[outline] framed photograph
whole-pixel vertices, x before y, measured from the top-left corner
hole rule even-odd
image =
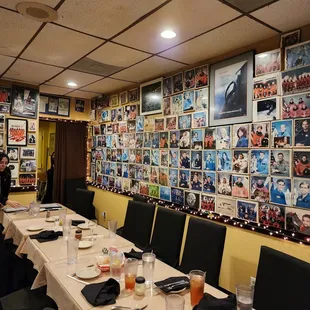
[[[128,105],[123,107],[123,120],[126,121],[131,120],[135,120],[138,114],[138,105]]]
[[[195,150],[202,150],[203,148],[203,133],[202,129],[193,129],[191,132],[191,148]]]
[[[144,116],[137,116],[136,121],[136,131],[137,133],[142,132],[144,132]]]
[[[288,33],[282,34],[280,40],[280,46],[281,48],[285,48],[288,46],[294,45],[298,43],[299,43],[300,39],[300,29],[293,31]]]
[[[218,150],[217,153],[217,171],[221,171],[230,172],[232,169],[232,151],[230,150]]]
[[[191,165],[191,161],[190,150],[182,149],[184,150],[180,150],[179,161],[179,167],[185,169],[190,169]]]
[[[216,147],[216,128],[205,128],[204,137],[204,149],[215,149]]]
[[[2,113],[6,114],[10,113],[11,103],[11,89],[7,87],[0,87],[0,113]]]
[[[154,184],[158,184],[159,175],[159,171],[158,167],[151,167],[150,174],[150,183]]]
[[[251,139],[250,137],[251,142],[250,146],[253,147],[269,147],[270,127],[270,123],[268,122],[262,122],[260,123],[251,125]]]
[[[310,152],[308,151],[301,150],[299,151],[293,151],[293,173],[294,177],[310,178]]]
[[[194,110],[194,91],[184,91],[183,94],[183,112],[189,112]]]
[[[305,94],[291,95],[293,96],[282,97],[282,119],[301,118],[303,118],[310,117],[310,93],[303,93]]]
[[[169,169],[169,185],[172,187],[177,187],[178,185],[178,169]]]
[[[290,231],[304,234],[308,236],[310,235],[309,218],[310,220],[310,211],[308,210],[293,208],[285,208],[286,223],[286,227],[285,228]]]
[[[230,149],[231,147],[231,126],[225,126],[221,127],[217,127],[216,130],[216,148],[219,149]]]
[[[108,95],[100,95],[96,97],[96,108],[99,110],[103,110],[101,109],[108,108],[110,106],[110,102],[109,97]]]
[[[205,110],[209,108],[209,89],[206,87],[196,90],[195,91],[195,106],[194,104],[195,111]]]
[[[17,180],[15,180],[11,179],[11,181],[10,186],[13,187],[17,186]]]
[[[201,196],[201,200],[200,211],[205,212],[213,212],[215,211],[216,201],[216,196],[214,195],[206,194],[202,193]]]
[[[162,148],[168,148],[168,132],[160,132],[160,140],[159,147]]]
[[[122,121],[124,122],[120,122],[119,125],[119,132],[120,134],[125,133],[127,133],[128,132],[127,123],[126,121]]]
[[[222,215],[230,217],[236,217],[236,203],[235,199],[224,198],[222,197],[217,197],[217,200],[215,212]]]
[[[36,157],[36,148],[21,147],[20,150],[20,158],[23,159],[35,159]]]
[[[7,121],[7,146],[26,146],[27,144],[27,130],[28,125],[27,120],[16,119],[8,118]]]
[[[119,122],[123,120],[123,116],[122,109],[121,107],[119,108],[118,108],[110,110],[111,112],[111,122]]]
[[[148,183],[142,182],[140,182],[140,194],[142,195],[149,196],[149,187]]]
[[[166,97],[171,95],[172,93],[172,77],[168,77],[163,79],[163,97]]]
[[[174,131],[169,131],[169,147],[172,148],[179,148],[180,138],[180,131],[176,130],[172,130]]]
[[[282,95],[284,96],[302,92],[306,92],[310,91],[310,82],[309,84],[310,76],[310,66],[305,66],[307,67],[303,67],[282,72]]]
[[[214,150],[204,150],[203,153],[203,170],[211,171],[215,171],[216,169],[216,151]]]
[[[48,97],[48,108],[47,113],[50,114],[57,114],[58,110],[58,106],[59,102],[58,103],[58,98],[54,97]]]
[[[59,98],[58,113],[58,115],[60,115],[68,117],[70,116],[70,99],[68,98]]]
[[[270,98],[257,101],[253,101],[253,122],[268,121],[279,119],[280,119],[280,99],[277,97],[273,97],[275,98]]]
[[[157,185],[150,184],[149,187],[149,194],[150,196],[155,198],[159,198],[159,186]]]
[[[18,161],[19,159],[19,148],[17,147],[7,147],[7,150],[6,151],[9,158],[10,162]]]
[[[265,203],[261,203],[260,205],[259,203],[259,210],[258,214],[259,218],[259,223],[266,226],[273,227],[279,229],[284,229],[285,227],[285,210],[286,208],[282,206]]]
[[[194,68],[195,72],[195,87],[198,88],[206,86],[210,85],[209,84],[209,67],[207,64],[202,66]]]
[[[151,138],[152,144],[151,142],[151,147],[156,149],[159,148],[159,141],[160,137],[159,136],[159,132],[155,132],[151,134]]]
[[[171,189],[171,202],[178,205],[184,205],[185,196],[184,195],[184,191],[185,190],[173,187]]]
[[[20,162],[19,171],[22,172],[36,172],[37,169],[36,164],[36,160],[21,159]]]
[[[255,55],[255,76],[263,75],[266,74],[280,71],[281,69],[281,49],[276,49],[274,50],[258,54]]]
[[[233,148],[248,148],[249,146],[249,124],[239,124],[233,126],[233,137],[232,142]]]
[[[183,113],[183,98],[182,94],[177,95],[173,96],[172,95],[171,108],[171,115],[179,115]]]
[[[160,78],[140,85],[140,115],[149,115],[153,114],[162,113],[163,85],[163,80],[164,79]]]
[[[192,126],[192,118],[191,114],[186,114],[184,115],[179,115],[178,120],[178,128],[181,129],[190,129]]]
[[[249,197],[249,177],[245,175],[233,175],[232,178],[232,185],[233,183],[232,190],[232,195],[233,197],[246,198],[248,199]]]
[[[121,92],[119,96],[121,106],[122,105],[124,105],[128,103],[128,91],[123,91],[125,92]]]
[[[294,194],[292,198],[293,202],[293,205],[297,207],[306,209],[310,209],[310,181],[306,179],[302,179],[294,178],[293,192]]]
[[[35,89],[26,88],[18,86],[13,85],[12,92],[12,98],[13,98],[11,106],[11,115],[20,117],[31,118],[35,118],[37,117],[37,113],[39,98],[39,91]]]
[[[310,51],[310,41],[306,41],[306,42],[301,43],[291,46],[285,48],[285,69],[291,69],[304,66],[310,65],[310,59],[309,55]]]
[[[281,121],[277,121],[271,122],[271,130],[272,146],[276,148],[285,148],[290,147],[292,146],[292,142],[293,132],[292,133],[293,121],[291,120],[279,120]]]
[[[257,100],[264,99],[276,96],[281,94],[280,88],[279,85],[280,85],[279,78],[279,74],[275,73],[273,74],[266,75],[262,77],[255,78],[253,82],[253,100]]]
[[[11,113],[10,112],[10,110],[11,104],[0,103],[0,113],[7,114]]]
[[[294,122],[295,133],[294,146],[297,147],[309,147],[310,145],[310,118],[306,119],[296,119]]]
[[[36,144],[36,135],[32,133],[28,133],[27,136],[27,141],[26,141],[27,143],[26,144],[22,144],[26,146],[27,144],[34,145]]]
[[[196,128],[207,127],[208,125],[208,119],[206,111],[197,111],[199,112],[194,112],[192,115],[192,128]]]
[[[144,131],[147,132],[154,132],[155,128],[155,121],[152,117],[152,119],[145,118],[144,121]]]
[[[184,188],[189,188],[190,178],[190,170],[182,169],[180,169],[179,172],[179,186],[177,187]]]
[[[270,156],[270,151],[266,149],[260,149],[258,150],[251,150],[251,156],[250,173],[252,174],[267,175],[269,174],[269,170],[270,162],[269,164]]]
[[[271,177],[270,198],[270,202],[272,203],[284,205],[288,205],[288,206],[292,204],[291,199],[291,179],[285,178],[279,178]]]
[[[167,98],[163,98],[163,112],[164,116],[168,116],[172,115],[171,110],[171,97],[165,97]]]
[[[176,130],[177,128],[177,116],[170,116],[172,117],[167,117],[165,118],[166,124],[165,128],[168,130]]]
[[[212,126],[237,123],[242,122],[248,122],[252,120],[252,98],[251,91],[253,80],[253,51],[245,54],[234,57],[211,66],[210,79],[210,125]]]
[[[75,111],[78,112],[84,113],[84,110],[85,100],[81,99],[76,99],[75,102]]]
[[[195,70],[193,69],[191,69],[184,72],[184,90],[186,90],[190,89],[195,88]]]
[[[232,194],[232,178],[231,174],[222,172],[221,172],[217,174],[218,180],[217,178],[218,185],[217,190],[217,194],[231,196]]]
[[[284,150],[271,150],[270,153],[270,174],[274,176],[278,176],[291,177],[291,152],[290,150],[286,150],[282,149]]]
[[[169,181],[167,180],[169,180],[168,175],[168,169],[166,168],[159,168],[159,184],[164,186],[168,186]]]
[[[176,168],[180,167],[179,166],[179,150],[175,149],[170,149],[169,152],[169,167]]]
[[[239,198],[236,202],[236,210],[237,212],[236,217],[241,219],[253,222],[258,222],[258,203],[256,202],[245,200],[239,200]]]
[[[186,191],[185,192],[185,206],[191,209],[194,209],[199,210],[200,206],[200,195],[201,194],[192,192]]]
[[[259,202],[269,202],[269,194],[270,182],[270,178],[267,176],[251,176],[250,179],[251,199],[252,199]]]
[[[28,131],[31,132],[36,132],[36,128],[37,122],[36,120],[28,120]]]
[[[178,93],[183,91],[183,72],[181,72],[172,76],[172,90],[173,94]]]
[[[157,118],[154,120],[155,124],[155,131],[163,131],[165,128],[165,119],[163,118]]]
[[[128,95],[129,93],[129,101],[130,103],[139,101],[140,97],[139,99],[139,90],[138,88],[134,88],[136,89],[129,90]]]
[[[191,169],[196,170],[202,170],[202,151],[191,151],[191,160],[192,158],[191,165]]]
[[[10,162],[8,166],[11,171],[11,177],[12,179],[16,179],[18,178],[19,170],[19,163],[12,163]]]
[[[190,189],[193,191],[202,191],[202,172],[200,171],[191,171]]]
[[[109,98],[109,103],[110,107],[118,107],[119,105],[119,98],[118,94],[114,94],[115,95],[111,95]]]
[[[232,168],[232,172],[240,174],[248,174],[249,172],[249,165],[250,161],[249,152],[248,150],[241,150],[237,149],[239,150],[233,150]]]
[[[0,114],[0,132],[3,132],[5,128],[5,115],[4,114]]]

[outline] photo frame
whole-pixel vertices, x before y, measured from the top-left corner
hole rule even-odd
[[[59,99],[58,110],[58,115],[69,117],[70,113],[70,99],[68,98],[64,98],[60,97]]]
[[[258,222],[258,203],[256,202],[245,200],[238,199],[236,202],[236,217],[244,220],[254,222]]]
[[[310,65],[310,57],[308,56],[310,52],[310,40],[308,41],[293,45],[285,48],[285,68],[286,70],[305,66]]]
[[[22,147],[20,149],[20,158],[23,159],[35,159],[36,157],[36,148]]]
[[[31,132],[36,132],[37,122],[36,120],[28,120],[28,131]]]
[[[252,51],[218,63],[211,66],[210,75],[210,126],[214,126],[226,124],[233,124],[243,122],[248,122],[252,121],[252,94],[253,72],[253,61],[254,53]]]
[[[292,95],[290,96],[282,97],[282,119],[290,119],[306,117],[310,117],[310,93],[304,93],[302,94]]]
[[[78,112],[84,113],[84,110],[85,100],[81,99],[76,99],[75,102],[75,111]]]
[[[179,93],[183,91],[183,72],[180,72],[172,76],[172,93],[174,94]]]
[[[275,72],[281,71],[281,49],[276,49],[271,51],[265,52],[258,54],[255,55],[255,76],[258,76]]]
[[[256,101],[253,101],[253,122],[268,121],[270,121],[280,119],[280,112],[281,114],[280,107],[280,98],[276,97],[272,97],[274,98],[269,98]]]
[[[276,96],[281,94],[280,79],[280,74],[276,73],[271,73],[273,74],[270,74],[258,77],[253,80],[253,100],[260,100]]]
[[[191,70],[184,71],[184,90],[187,90],[195,88],[195,69],[189,69]]]
[[[195,72],[195,87],[197,88],[204,87],[209,85],[209,67],[207,64],[202,66],[194,68]]]
[[[283,71],[281,74],[282,78],[282,94],[283,96],[298,93],[305,92],[309,92],[310,90],[310,83],[308,83],[308,81],[310,74],[310,66],[304,66],[306,67],[301,67],[287,71]]]
[[[30,174],[26,173],[28,174],[19,174],[19,184],[20,186],[29,185],[35,185],[36,183],[36,175],[32,173]]]
[[[36,172],[37,168],[36,164],[36,160],[28,159],[22,159],[20,160],[19,171],[22,172]]]
[[[172,77],[168,77],[163,79],[163,97],[166,97],[171,95],[172,93]]]
[[[123,91],[125,92],[121,92],[119,96],[120,104],[123,105],[127,104],[128,102],[128,91]]]
[[[36,135],[33,133],[28,133],[27,136],[27,144],[31,145],[35,145],[36,143]]]
[[[10,107],[11,103],[11,98],[12,92],[11,88],[7,87],[5,87],[1,86],[0,89],[0,105],[9,105]]]
[[[218,196],[217,198],[217,202],[215,212],[229,217],[236,217],[236,201],[235,199],[225,198]]]
[[[139,101],[140,97],[139,99],[139,89],[137,88],[133,89],[132,89],[128,91],[129,103],[135,102]]]
[[[19,170],[19,163],[12,163],[10,162],[8,166],[11,171],[11,177],[12,179],[16,179],[18,178]]]
[[[28,124],[27,120],[9,118],[7,120],[7,146],[26,146],[27,144]]]
[[[150,115],[155,114],[162,113],[162,109],[163,89],[163,80],[164,79],[160,78],[145,83],[140,85],[140,115]]]
[[[285,48],[289,46],[294,45],[298,43],[299,43],[300,39],[300,29],[287,33],[283,34],[282,34],[280,38],[280,46],[281,48]]]
[[[14,162],[19,160],[19,148],[17,147],[7,147],[7,148],[6,152],[9,158],[10,162]]]

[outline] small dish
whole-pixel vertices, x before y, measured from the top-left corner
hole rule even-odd
[[[78,278],[86,280],[91,279],[98,277],[101,273],[101,271],[97,268],[84,268],[86,269],[82,269],[76,272],[76,275]]]
[[[78,225],[77,226],[77,227],[83,230],[89,230],[90,229],[90,225],[89,227],[88,223],[83,223]]]
[[[93,243],[94,242],[90,241],[82,240],[83,241],[79,241],[79,243],[78,248],[81,249],[86,249],[92,247]]]
[[[177,290],[173,290],[168,293],[170,294],[177,294],[182,292],[186,290],[187,289],[185,286],[184,288]]]
[[[44,228],[44,226],[42,225],[30,225],[32,226],[28,226],[26,229],[29,231],[36,231],[43,230]]]
[[[50,217],[45,219],[46,222],[55,222],[56,219],[59,219],[59,217],[53,216]]]

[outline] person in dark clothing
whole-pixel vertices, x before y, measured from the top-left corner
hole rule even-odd
[[[42,201],[42,203],[46,204],[47,203],[52,203],[53,201],[53,182],[54,174],[55,156],[55,152],[53,152],[53,154],[51,156],[51,167],[47,172],[47,177],[46,192]]]

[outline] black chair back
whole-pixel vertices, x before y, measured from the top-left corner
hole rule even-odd
[[[145,202],[145,204],[148,200],[149,199],[145,196],[143,196],[139,194],[134,194],[133,199],[133,201]]]
[[[183,237],[184,226],[186,217],[186,214],[176,211],[171,210],[163,207],[158,207],[154,229],[152,239],[151,246],[153,250],[157,257],[166,263],[173,267],[177,266],[179,262],[180,251]]]
[[[262,245],[256,279],[254,295],[254,303],[253,307],[257,310],[309,310],[310,308],[309,288],[310,270],[310,264],[291,256]]]
[[[86,181],[85,178],[76,178],[74,179],[66,179],[65,182],[65,204],[68,208],[72,208],[73,204],[75,203],[76,197],[76,191],[78,188],[81,189],[87,189]]]
[[[78,188],[77,187],[74,202],[72,208],[72,210],[88,219],[95,219],[95,209],[93,205],[94,196],[95,192]]]
[[[226,235],[226,227],[201,219],[191,217],[189,223],[186,240],[181,264],[179,268],[182,272],[187,273],[196,269],[206,271],[206,283],[218,288],[220,271]]]
[[[137,247],[144,248],[148,247],[150,240],[151,235],[154,216],[155,209],[155,205],[148,203],[137,201],[129,201],[126,214],[125,221],[122,233],[122,236],[135,244]]]

